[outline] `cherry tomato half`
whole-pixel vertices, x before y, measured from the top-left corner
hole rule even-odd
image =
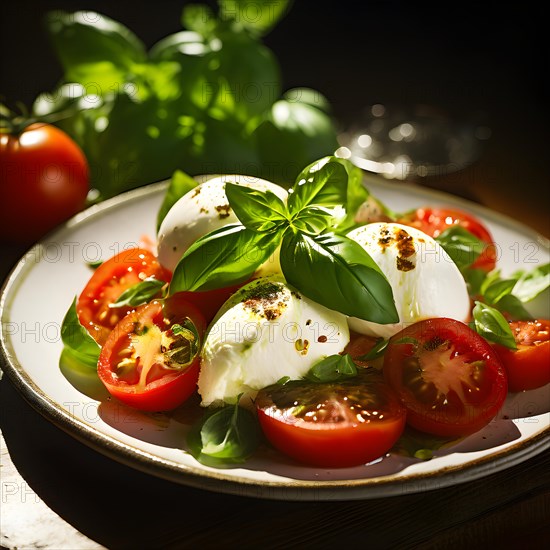
[[[109,334],[118,322],[122,318],[134,308],[130,306],[111,308],[111,304],[115,303],[121,294],[130,287],[149,277],[168,282],[171,277],[171,273],[161,266],[155,256],[150,252],[141,248],[132,248],[122,251],[103,263],[98,267],[78,298],[76,306],[78,318],[80,322],[100,345],[104,344]]]
[[[0,230],[0,239],[11,242],[29,244],[35,241],[57,225],[83,209],[89,189],[89,172],[87,160],[78,145],[63,131],[51,125],[36,122],[17,134],[1,133],[0,138]]]
[[[398,394],[407,411],[407,422],[418,430],[445,437],[463,436],[478,431],[494,417],[502,405],[507,393],[507,381],[504,368],[490,344],[465,324],[452,319],[439,318],[420,321],[406,328],[392,337],[385,352],[383,370],[386,381]]]
[[[206,325],[201,313],[181,295],[176,294],[165,300],[155,300],[132,311],[119,322],[110,334],[100,354],[98,365],[98,376],[111,395],[128,405],[144,411],[159,411],[172,410],[184,402],[196,389],[199,372],[199,352]]]
[[[508,376],[509,390],[515,392],[534,389],[550,383],[550,320],[534,320],[532,321],[513,321],[509,323],[517,345],[517,350],[513,350],[497,344],[493,345],[506,370]]]
[[[256,407],[261,428],[272,445],[283,453],[301,462],[311,465],[330,468],[349,467],[367,463],[380,457],[389,451],[402,434],[405,424],[405,410],[377,371],[360,367],[358,376],[345,381],[329,383],[314,383],[301,380],[272,385],[261,390],[256,397]]]
[[[407,225],[415,227],[434,238],[453,225],[459,225],[471,233],[480,240],[488,244],[473,263],[471,267],[489,272],[493,270],[496,266],[496,246],[492,237],[488,229],[473,215],[459,209],[423,207],[408,213],[401,217],[397,222]]]

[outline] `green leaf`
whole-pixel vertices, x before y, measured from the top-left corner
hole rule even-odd
[[[497,343],[511,349],[517,349],[515,339],[508,322],[498,310],[476,300],[473,312],[474,325],[476,331],[487,340],[491,342]]]
[[[103,77],[102,92],[108,91],[104,88],[107,81],[112,85],[126,83],[126,74],[131,72],[136,63],[145,62],[147,57],[143,43],[126,27],[104,15],[90,11],[80,11],[72,13],[61,11],[52,11],[46,15],[46,25],[56,51],[65,71],[65,79],[69,82],[80,82],[86,85],[97,82],[97,77]],[[108,79],[104,79],[101,72],[109,73]]]
[[[268,259],[277,247],[280,240],[280,234],[258,233],[239,224],[230,224],[211,232],[198,240],[187,250],[175,269],[169,290],[170,295],[180,291],[210,290],[244,282],[251,277],[255,270]]]
[[[115,302],[109,304],[109,307],[113,308],[125,306],[138,306],[147,303],[160,295],[162,287],[167,284],[166,282],[150,277],[132,286],[124,291]]]
[[[181,21],[183,26],[191,31],[194,31],[205,37],[209,37],[217,27],[218,23],[217,18],[208,6],[201,4],[189,4],[184,6],[182,13]]]
[[[354,358],[359,361],[371,361],[383,356],[389,344],[389,340],[383,338],[379,338],[376,344],[365,354],[361,356]],[[400,343],[399,341],[395,344]]]
[[[513,290],[513,295],[523,302],[529,302],[546,290],[550,285],[550,263],[548,263],[529,271],[521,271],[514,274],[514,278],[518,278],[516,284]]]
[[[400,321],[396,310],[391,287],[386,278],[372,259],[361,246],[346,237],[333,234],[323,234],[316,236],[287,232],[283,238],[280,258],[282,270],[288,282],[309,298],[329,308],[345,314],[381,324],[394,323]]]
[[[459,268],[460,269],[464,268],[474,263],[486,246],[486,243],[477,238],[470,232],[459,225],[455,225],[442,232],[436,239],[436,240],[444,249]]]
[[[200,462],[207,465],[220,467],[220,466],[244,462],[257,448],[261,440],[261,431],[257,419],[250,411],[241,407],[237,404],[221,408],[207,414],[203,420],[190,431],[187,441],[192,455]]]
[[[169,186],[165,193],[163,201],[157,215],[157,231],[158,231],[165,217],[174,204],[182,197],[197,186],[199,182],[180,170],[178,170],[172,174]]]
[[[305,378],[310,381],[324,383],[338,381],[351,378],[357,376],[357,368],[353,360],[349,354],[340,355],[336,354],[327,357],[317,363],[306,373]]]
[[[220,18],[224,20],[234,21],[237,25],[241,26],[258,35],[266,35],[284,16],[288,12],[292,2],[288,0],[218,0],[220,11]]]
[[[322,206],[329,207],[342,206],[346,204],[347,195],[348,173],[344,166],[334,157],[325,157],[302,170],[289,194],[288,203],[290,214],[297,214],[307,206]]]
[[[287,221],[288,215],[287,208],[283,201],[270,190],[262,191],[256,190],[242,185],[238,185],[227,181],[224,188],[231,207],[242,224],[253,231],[262,232],[270,231],[279,227]]]
[[[317,235],[330,227],[334,224],[334,219],[331,209],[327,209],[320,207],[311,206],[303,208],[292,220],[292,226],[302,232]]]
[[[82,364],[92,369],[96,369],[100,351],[100,347],[84,327],[80,323],[76,310],[76,296],[63,319],[61,330],[61,338],[64,345],[64,349],[75,359]]]
[[[90,269],[95,270],[103,263],[103,260],[100,260],[92,262],[87,262],[87,265]]]
[[[266,172],[266,178],[287,187],[293,184],[303,167],[327,155],[332,155],[338,147],[336,130],[331,118],[321,110],[306,103],[298,101],[279,100],[274,103],[269,111],[263,113],[263,120],[253,132],[253,136],[258,146],[260,161]]]
[[[512,279],[498,279],[486,286],[484,284],[484,298],[486,302],[493,305],[497,305],[501,301],[504,296],[510,295],[516,283],[516,281]]]

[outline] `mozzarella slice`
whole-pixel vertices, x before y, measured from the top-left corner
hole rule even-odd
[[[431,317],[447,317],[466,322],[470,314],[470,301],[466,284],[462,275],[454,262],[440,245],[433,239],[418,229],[395,223],[372,223],[360,227],[350,232],[347,236],[362,246],[378,265],[387,278],[392,288],[400,323],[383,325],[351,317],[348,321],[351,329],[364,334],[388,338],[409,324]]]
[[[343,314],[328,309],[310,300],[287,285],[281,276],[272,276],[255,280],[242,288],[226,302],[209,329],[201,354],[201,369],[198,384],[198,391],[202,399],[202,405],[234,403],[241,393],[246,397],[254,398],[258,390],[276,382],[285,377],[296,379],[302,378],[314,364],[327,356],[340,353],[349,341],[349,331],[346,318]]]
[[[202,183],[179,199],[170,210],[162,222],[158,234],[158,257],[161,264],[166,268],[173,271],[186,250],[199,238],[214,230],[239,221],[229,205],[225,192],[225,182],[231,182],[262,191],[270,190],[286,203],[288,192],[280,186],[255,177],[239,175],[227,175],[213,178]]]

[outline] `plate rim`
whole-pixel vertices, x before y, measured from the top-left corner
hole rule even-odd
[[[478,479],[516,465],[550,448],[550,426],[546,426],[542,431],[513,446],[476,459],[465,465],[448,466],[434,473],[417,473],[396,477],[389,475],[372,478],[325,480],[260,481],[227,474],[233,470],[206,471],[163,458],[118,440],[110,435],[100,432],[62,408],[34,383],[9,346],[2,321],[0,325],[0,352],[1,366],[24,399],[38,412],[57,427],[94,450],[132,468],[179,484],[221,493],[275,500],[320,501],[374,499],[430,491]],[[159,193],[167,188],[169,180],[164,180],[125,192],[88,208],[74,216],[43,237],[20,258],[5,279],[0,290],[0,311],[3,322],[8,300],[16,294],[23,275],[32,263],[24,261],[30,254],[34,254],[42,244],[50,242],[55,235],[101,215],[121,204]],[[369,180],[377,186],[393,189],[397,186],[412,188],[416,194],[461,206],[514,229],[534,239],[543,247],[550,248],[548,239],[526,225],[510,217],[468,200],[445,192],[407,183],[396,184],[372,175],[365,175],[364,180],[368,189]],[[196,179],[213,177],[196,175]]]

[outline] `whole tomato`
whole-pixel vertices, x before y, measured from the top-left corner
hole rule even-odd
[[[87,160],[78,145],[64,132],[54,126],[44,123],[34,123],[18,132],[5,129],[0,133],[0,240],[7,242],[21,244],[30,244],[79,211],[84,207],[89,189],[89,170]]]

